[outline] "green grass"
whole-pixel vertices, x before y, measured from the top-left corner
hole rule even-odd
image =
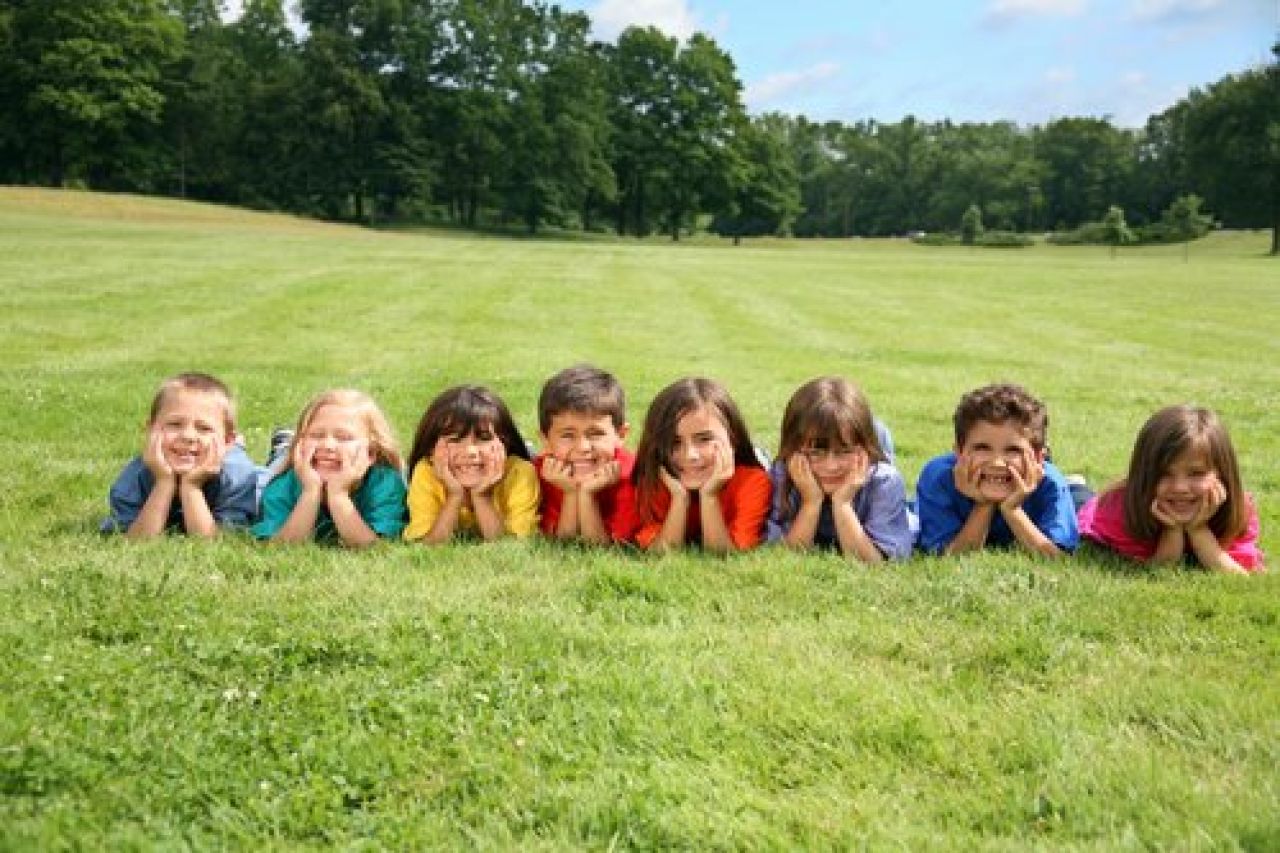
[[[964,390],[998,378],[1023,382],[1050,403],[1055,456],[1099,485],[1121,475],[1136,428],[1159,405],[1191,399],[1218,409],[1232,428],[1247,486],[1259,497],[1266,550],[1277,555],[1280,272],[1263,234],[1218,234],[1191,246],[1119,251],[1041,246],[1013,253],[919,247],[900,241],[709,243],[518,240],[364,231],[169,201],[0,188],[0,541],[0,847],[682,847],[1149,847],[1277,849],[1280,831],[1280,581],[1134,569],[1094,554],[1056,565],[1001,553],[868,570],[833,558],[762,551],[728,560],[685,555],[656,558],[515,542],[428,549],[391,545],[368,553],[175,539],[138,545],[94,535],[109,482],[139,442],[146,405],[159,378],[182,369],[209,369],[237,389],[251,452],[262,455],[272,425],[291,422],[308,395],[332,385],[356,385],[378,396],[406,443],[426,401],[449,383],[480,380],[501,392],[531,435],[537,391],[546,375],[583,358],[613,369],[626,384],[637,425],[652,394],[676,376],[702,372],[726,381],[762,444],[773,447],[784,401],[799,382],[825,371],[854,377],[894,431],[907,480],[950,443],[949,413]]]

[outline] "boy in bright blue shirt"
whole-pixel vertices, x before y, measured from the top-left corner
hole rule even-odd
[[[1046,407],[1019,385],[995,384],[971,391],[962,398],[954,414],[955,451],[935,458],[924,466],[916,488],[920,525],[920,547],[929,554],[957,554],[992,546],[1017,546],[1044,556],[1062,556],[1076,549],[1079,537],[1074,503],[1068,481],[1047,456],[1046,439],[1048,420]]]

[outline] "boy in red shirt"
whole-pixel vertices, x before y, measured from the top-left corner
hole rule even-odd
[[[638,525],[632,471],[636,457],[623,444],[629,429],[625,416],[625,396],[614,375],[589,365],[578,365],[561,371],[546,381],[539,399],[539,425],[543,451],[534,460],[541,484],[541,531],[551,538],[601,544],[633,542]]]

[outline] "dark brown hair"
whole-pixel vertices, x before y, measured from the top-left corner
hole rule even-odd
[[[508,455],[530,460],[529,451],[505,403],[495,394],[484,386],[464,385],[450,388],[439,394],[428,407],[418,424],[408,463],[410,477],[418,462],[431,457],[438,441],[443,437],[464,435],[488,429],[501,441]]]
[[[1247,525],[1247,510],[1236,455],[1225,426],[1212,410],[1190,405],[1177,405],[1162,409],[1151,416],[1138,433],[1131,457],[1127,480],[1123,483],[1125,524],[1131,534],[1148,541],[1159,536],[1161,525],[1151,512],[1158,481],[1178,457],[1188,451],[1203,451],[1227,492],[1226,500],[1209,521],[1209,527],[1220,541],[1230,541],[1242,535]]]
[[[782,417],[778,458],[782,463],[782,475],[775,493],[775,503],[779,516],[785,520],[793,516],[797,508],[786,463],[792,455],[810,446],[830,448],[845,447],[861,447],[867,451],[871,464],[887,460],[878,440],[869,404],[861,391],[846,379],[836,376],[823,376],[809,381],[795,391],[789,401]]]
[[[688,377],[677,381],[661,391],[650,404],[637,450],[633,478],[637,488],[637,503],[642,521],[653,523],[653,500],[664,487],[659,472],[669,461],[679,420],[687,414],[703,406],[712,408],[725,427],[732,445],[735,467],[761,467],[747,428],[738,408],[724,387],[714,380],[702,377]]]
[[[229,389],[223,382],[208,374],[199,372],[183,372],[167,379],[160,386],[152,400],[148,420],[149,425],[155,423],[167,401],[175,394],[181,391],[188,391],[220,396],[223,401],[225,431],[229,434],[236,432],[236,409],[234,400]]]
[[[954,413],[955,440],[957,447],[962,448],[970,430],[979,422],[998,423],[1015,422],[1024,432],[1034,450],[1045,449],[1049,422],[1047,407],[1020,385],[998,382],[969,392],[962,397]]]
[[[546,433],[554,416],[566,412],[571,412],[597,416],[609,416],[615,428],[621,428],[626,423],[625,412],[625,396],[621,386],[612,374],[588,364],[580,364],[562,370],[547,380],[542,389],[538,404],[539,427],[542,432]]]

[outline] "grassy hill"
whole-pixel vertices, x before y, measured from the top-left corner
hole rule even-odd
[[[925,460],[950,445],[950,411],[964,390],[999,378],[1023,382],[1049,403],[1054,456],[1097,486],[1121,475],[1136,429],[1155,407],[1188,399],[1219,409],[1232,429],[1247,486],[1259,497],[1266,551],[1280,555],[1280,440],[1274,413],[1280,400],[1280,272],[1264,234],[1217,234],[1190,246],[1120,250],[1041,246],[1017,252],[925,248],[894,240],[713,242],[507,240],[460,235],[385,233],[171,200],[0,188],[0,635],[0,847],[302,845],[596,847],[989,846],[1167,846],[1272,849],[1280,844],[1280,606],[1276,576],[1239,580],[1171,571],[1146,573],[1094,556],[1056,565],[1008,554],[913,562],[873,572],[829,557],[760,551],[734,559],[641,557],[522,542],[426,549],[394,545],[369,553],[175,540],[135,545],[94,535],[110,480],[136,448],[154,384],[179,369],[210,370],[238,390],[242,426],[255,456],[315,391],[344,384],[365,388],[382,401],[405,443],[429,398],[454,382],[484,381],[504,396],[531,438],[537,393],[546,375],[582,359],[613,369],[627,387],[633,424],[658,388],[689,372],[720,377],[737,397],[760,444],[773,448],[785,399],[807,377],[837,371],[858,381],[894,432],[902,470],[912,484]]]

